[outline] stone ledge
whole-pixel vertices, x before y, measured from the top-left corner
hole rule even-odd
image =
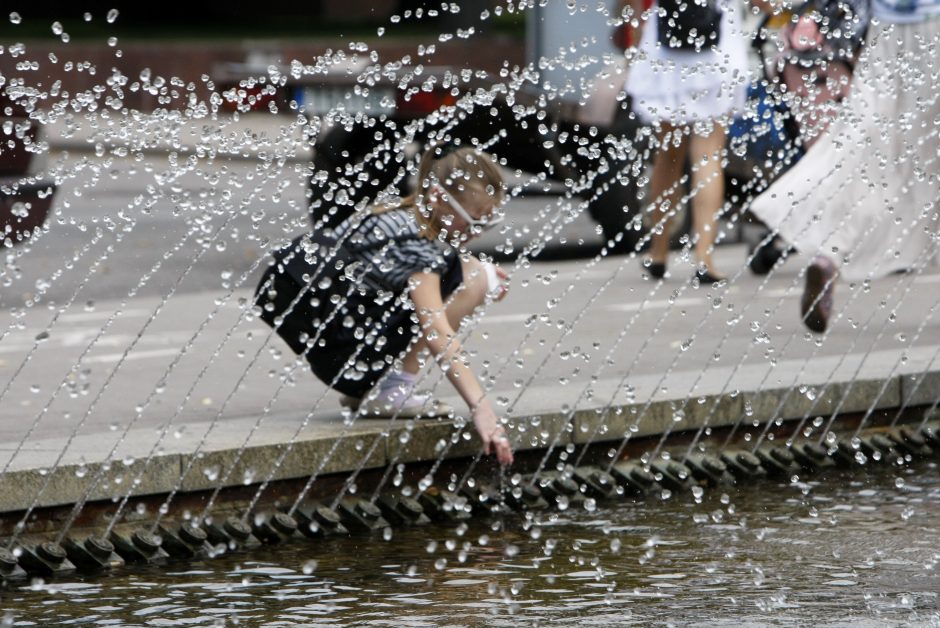
[[[66,457],[67,463],[51,470],[43,467],[55,459],[55,439],[48,440],[27,460],[20,459],[0,480],[0,512],[18,512],[27,508],[69,505],[87,497],[90,502],[126,495],[128,485],[135,484],[131,496],[158,495],[177,489],[186,492],[256,484],[266,480],[304,479],[316,470],[322,474],[346,473],[393,464],[473,457],[480,449],[480,441],[472,430],[454,428],[454,422],[429,420],[405,421],[364,420],[349,428],[337,424],[306,430],[289,446],[297,428],[290,426],[269,430],[247,443],[224,433],[213,445],[197,451],[195,444],[176,442],[172,452],[153,457],[149,462],[131,457],[109,461],[76,462],[75,452]],[[940,385],[940,372],[896,376],[888,380],[871,379],[801,387],[787,394],[787,388],[735,393],[583,409],[570,413],[545,412],[515,417],[511,433],[518,450],[539,450],[549,446],[620,441],[626,433],[639,437],[694,430],[704,426],[727,427],[748,416],[748,424],[776,419],[795,421],[808,416],[863,412],[869,408],[883,409],[900,407],[902,399],[910,405],[930,405],[936,398]],[[138,451],[150,447],[142,431],[135,446]],[[84,457],[92,458],[93,438],[89,438]]]

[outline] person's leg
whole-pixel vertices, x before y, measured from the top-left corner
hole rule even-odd
[[[367,396],[363,413],[368,416],[397,416],[404,418],[419,416],[437,416],[449,414],[452,410],[449,406],[434,401],[429,394],[414,392],[418,382],[418,373],[423,365],[428,343],[419,338],[412,345],[402,359],[399,368],[393,367],[383,375],[376,387]],[[486,302],[487,280],[482,263],[473,256],[465,261],[461,261],[462,280],[460,285],[450,297],[445,299],[445,314],[453,330],[458,333],[462,324],[469,320],[476,308]]]
[[[481,262],[475,257],[471,256],[466,260],[461,260],[463,281],[458,289],[445,302],[445,312],[449,323],[456,333],[464,322],[470,319],[475,309],[485,302],[487,290],[487,279]],[[422,365],[421,354],[426,348],[426,343],[421,340],[417,340],[402,360],[403,366],[402,370],[406,373],[416,374]]]
[[[653,263],[665,265],[669,251],[671,215],[681,198],[680,188],[678,182],[682,174],[689,143],[685,129],[663,122],[657,134],[657,149],[654,159],[650,185],[650,195],[654,205],[653,216],[654,229],[651,237],[650,258]]]
[[[701,133],[692,133],[689,152],[692,165],[692,184],[695,192],[692,198],[693,218],[693,229],[697,239],[694,246],[695,257],[700,268],[714,278],[720,277],[713,264],[712,250],[717,234],[718,215],[724,201],[724,176],[722,168],[722,156],[725,146],[725,127],[716,122],[712,124],[710,129],[697,129]]]

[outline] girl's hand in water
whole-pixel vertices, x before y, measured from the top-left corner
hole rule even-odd
[[[510,465],[513,461],[513,454],[510,442],[505,430],[498,422],[497,418],[487,403],[477,405],[473,412],[473,420],[482,441],[484,454],[494,454],[501,465]]]

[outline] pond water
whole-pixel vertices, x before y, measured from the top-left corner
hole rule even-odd
[[[207,560],[125,570],[105,576],[73,576],[66,579],[9,586],[2,593],[3,625],[242,626],[329,626],[722,625],[940,625],[940,581],[935,568],[940,557],[940,471],[935,463],[921,463],[909,468],[837,472],[788,485],[759,482],[742,488],[708,489],[701,497],[657,495],[639,503],[620,502],[507,518],[394,530],[391,538],[359,537],[317,542],[300,541]]]

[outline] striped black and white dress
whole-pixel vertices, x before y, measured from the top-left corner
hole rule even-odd
[[[361,217],[353,216],[335,228],[333,234],[362,269],[358,288],[331,320],[327,321],[318,341],[306,355],[316,376],[336,390],[353,397],[363,397],[381,377],[410,347],[419,330],[418,320],[409,296],[411,277],[417,273],[435,273],[440,277],[442,297],[446,299],[463,282],[458,252],[446,244],[424,237],[410,208],[397,208]]]

